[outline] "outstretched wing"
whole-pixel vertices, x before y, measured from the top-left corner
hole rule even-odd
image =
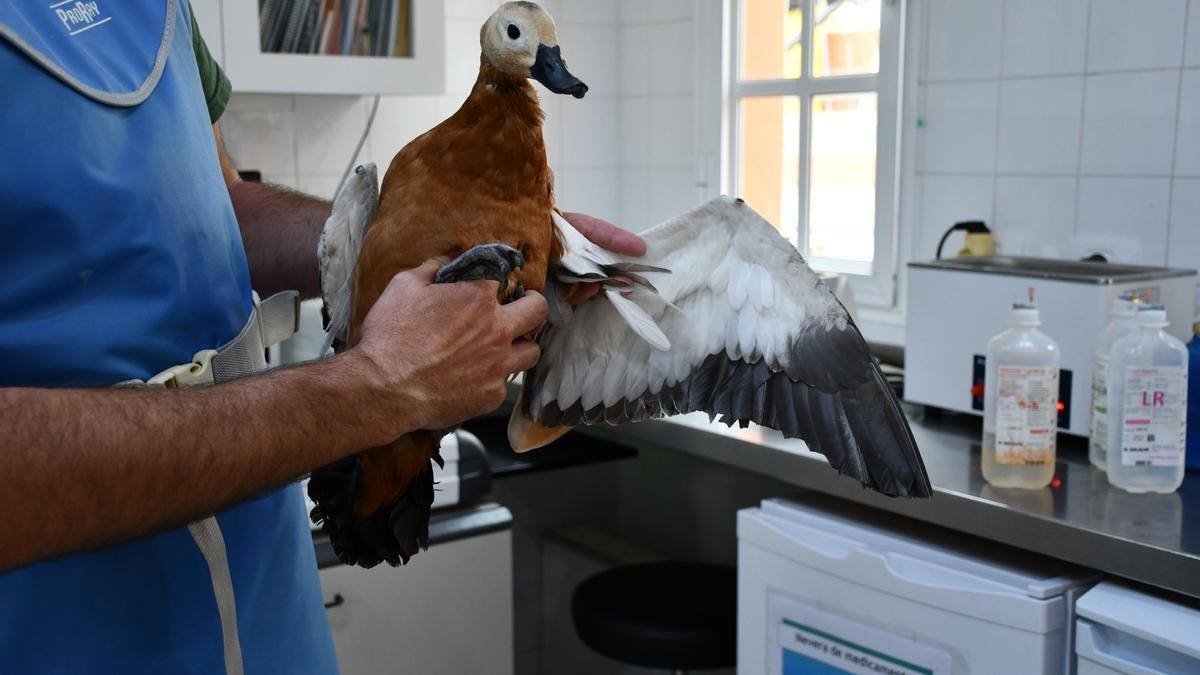
[[[351,312],[351,301],[353,286],[353,272],[367,231],[374,219],[380,200],[376,164],[368,163],[355,167],[335,196],[330,215],[326,221],[318,247],[321,287],[326,334],[326,339],[321,353],[325,354],[331,346],[342,346],[347,339]]]
[[[644,232],[648,253],[636,262],[669,269],[670,273],[645,271],[645,281],[620,290],[609,284],[605,292],[621,294],[621,301],[593,301],[571,309],[559,308],[541,340],[543,359],[526,376],[519,413],[545,427],[622,423],[702,410],[728,424],[754,422],[803,440],[838,470],[887,495],[924,497],[932,491],[906,419],[862,337],[845,310],[790,243],[740,199],[722,198]],[[635,305],[657,325],[669,345],[664,348],[632,326],[622,301]],[[614,260],[591,273],[607,278],[623,261]]]

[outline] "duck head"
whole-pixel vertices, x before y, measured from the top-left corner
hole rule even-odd
[[[571,74],[561,56],[554,21],[546,11],[534,2],[518,1],[502,4],[481,28],[481,45],[484,58],[497,70],[518,77],[535,79],[554,93],[571,95],[581,99],[588,90],[588,86]]]

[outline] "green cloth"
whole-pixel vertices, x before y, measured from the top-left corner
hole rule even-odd
[[[212,56],[200,33],[194,14],[191,14],[191,23],[192,41],[201,82],[211,122],[215,123],[223,113],[229,101],[231,93],[231,83],[217,62]]]

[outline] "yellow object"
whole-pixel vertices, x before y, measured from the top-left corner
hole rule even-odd
[[[957,256],[985,256],[994,255],[996,251],[995,239],[991,233],[969,233],[965,235],[964,247],[958,252]]]

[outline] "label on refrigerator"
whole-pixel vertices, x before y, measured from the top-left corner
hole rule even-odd
[[[951,672],[951,657],[947,652],[930,645],[839,615],[824,611],[811,605],[776,596],[770,599],[771,619],[776,629],[770,671],[774,675],[821,675],[834,673],[908,675],[937,675]]]
[[[1092,411],[1091,434],[1091,442],[1102,452],[1107,452],[1108,412],[1108,371],[1109,357],[1105,354],[1096,354],[1093,363]]]
[[[1003,366],[998,367],[996,431],[996,460],[998,464],[1016,464],[1027,465],[1042,464],[1052,461],[1056,441],[1057,427],[1058,369],[1050,366]]]
[[[1169,366],[1151,367],[1134,366],[1126,368],[1122,430],[1121,464],[1127,466],[1180,466],[1184,460],[1186,437],[1185,413],[1186,407],[1187,372],[1185,368]]]

